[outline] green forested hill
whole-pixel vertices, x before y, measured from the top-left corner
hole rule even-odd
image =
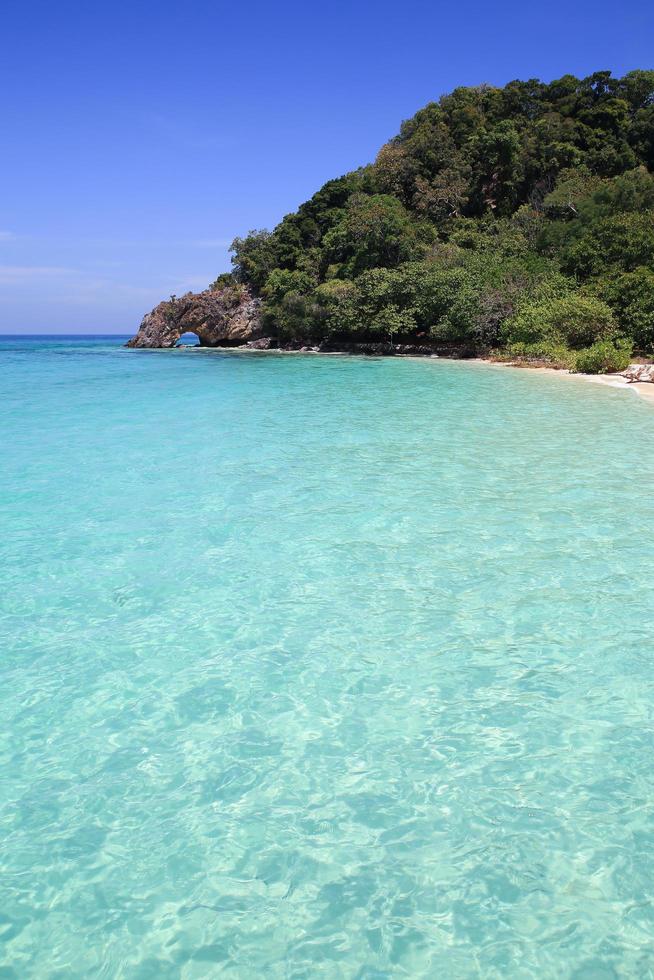
[[[333,339],[401,341],[423,339],[481,351],[491,349],[592,370],[607,370],[627,363],[632,351],[654,353],[654,71],[640,70],[617,79],[602,71],[582,80],[569,75],[548,84],[535,80],[511,82],[504,87],[459,88],[419,111],[379,153],[373,163],[326,184],[294,214],[287,215],[273,232],[255,231],[233,243],[233,273],[219,277],[218,283],[246,282],[263,298],[268,327],[284,341]]]

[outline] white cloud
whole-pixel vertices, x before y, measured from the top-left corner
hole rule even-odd
[[[49,266],[34,266],[0,265],[0,284],[10,285],[28,283],[45,279],[49,280],[66,278],[76,274],[77,270],[63,267]]]
[[[81,237],[72,239],[64,236],[30,236],[30,241],[59,246],[83,246],[93,248],[148,249],[190,248],[205,249],[226,249],[230,247],[234,236],[227,238],[171,239],[164,236],[158,238],[142,239],[132,239],[96,237],[88,238]],[[0,232],[0,240],[17,240],[17,236],[9,232]],[[8,236],[3,239],[3,235]]]
[[[94,237],[82,237],[70,238],[66,236],[40,235],[20,236],[11,231],[0,229],[0,243],[21,242],[28,240],[33,243],[67,247],[72,245],[90,248],[151,249],[189,248],[194,249],[227,249],[231,246],[233,237],[170,239],[163,236],[156,238],[133,239]]]
[[[105,275],[98,269],[89,270],[60,266],[0,265],[0,288],[4,289],[7,296],[27,291],[31,297],[57,304],[88,305],[119,301],[133,302],[139,306],[151,306],[173,293],[181,295],[187,292],[206,289],[212,280],[212,275],[208,272],[203,275],[191,275],[166,281],[161,279],[144,284],[135,284]]]

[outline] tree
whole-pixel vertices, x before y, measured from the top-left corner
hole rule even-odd
[[[504,336],[509,343],[533,344],[543,340],[564,345],[573,349],[589,347],[597,341],[610,338],[614,335],[617,326],[610,308],[598,298],[575,293],[566,296],[528,303],[506,322]]]
[[[612,308],[623,330],[633,338],[635,345],[641,352],[654,353],[654,270],[644,267],[639,267],[633,271],[602,282],[598,287],[601,296]]]
[[[400,201],[389,195],[369,195],[357,194],[350,199],[346,213],[341,221],[325,235],[323,250],[326,263],[339,263],[347,276],[352,277],[367,269],[378,267],[391,267],[412,259],[424,253],[426,245],[435,238],[431,229],[419,226],[414,223]]]
[[[457,89],[420,109],[379,152],[374,163],[327,182],[293,214],[286,215],[273,232],[255,231],[233,243],[234,282],[247,284],[263,299],[267,330],[285,337],[357,336],[429,335],[480,349],[507,344],[572,365],[576,350],[591,348],[621,334],[630,337],[640,350],[654,351],[654,71],[633,71],[619,79],[601,70],[581,79],[569,74],[547,85],[536,79],[511,82],[502,89],[486,85]],[[231,280],[222,276],[216,285],[229,288]]]
[[[232,261],[234,278],[238,281],[252,285],[257,290],[261,290],[269,274],[277,266],[276,245],[276,237],[267,230],[249,231],[245,238],[235,238],[230,249],[233,254]]]

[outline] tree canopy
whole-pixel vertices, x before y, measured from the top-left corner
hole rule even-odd
[[[374,162],[328,183],[271,231],[255,231],[233,242],[233,279],[247,284],[262,297],[269,328],[286,341],[340,337],[404,339],[423,337],[567,363],[616,363],[628,360],[632,349],[654,354],[654,71],[637,70],[617,79],[602,70],[582,79],[569,75],[547,84],[535,79],[512,81],[502,89],[486,85],[458,88],[417,112],[379,152]]]

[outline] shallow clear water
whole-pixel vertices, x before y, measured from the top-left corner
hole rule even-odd
[[[3,341],[0,347],[0,395],[4,425],[0,495],[0,976],[52,978],[345,977],[641,977],[654,975],[654,496],[654,409],[631,394],[570,379],[462,363],[203,352],[128,352],[115,341]]]

